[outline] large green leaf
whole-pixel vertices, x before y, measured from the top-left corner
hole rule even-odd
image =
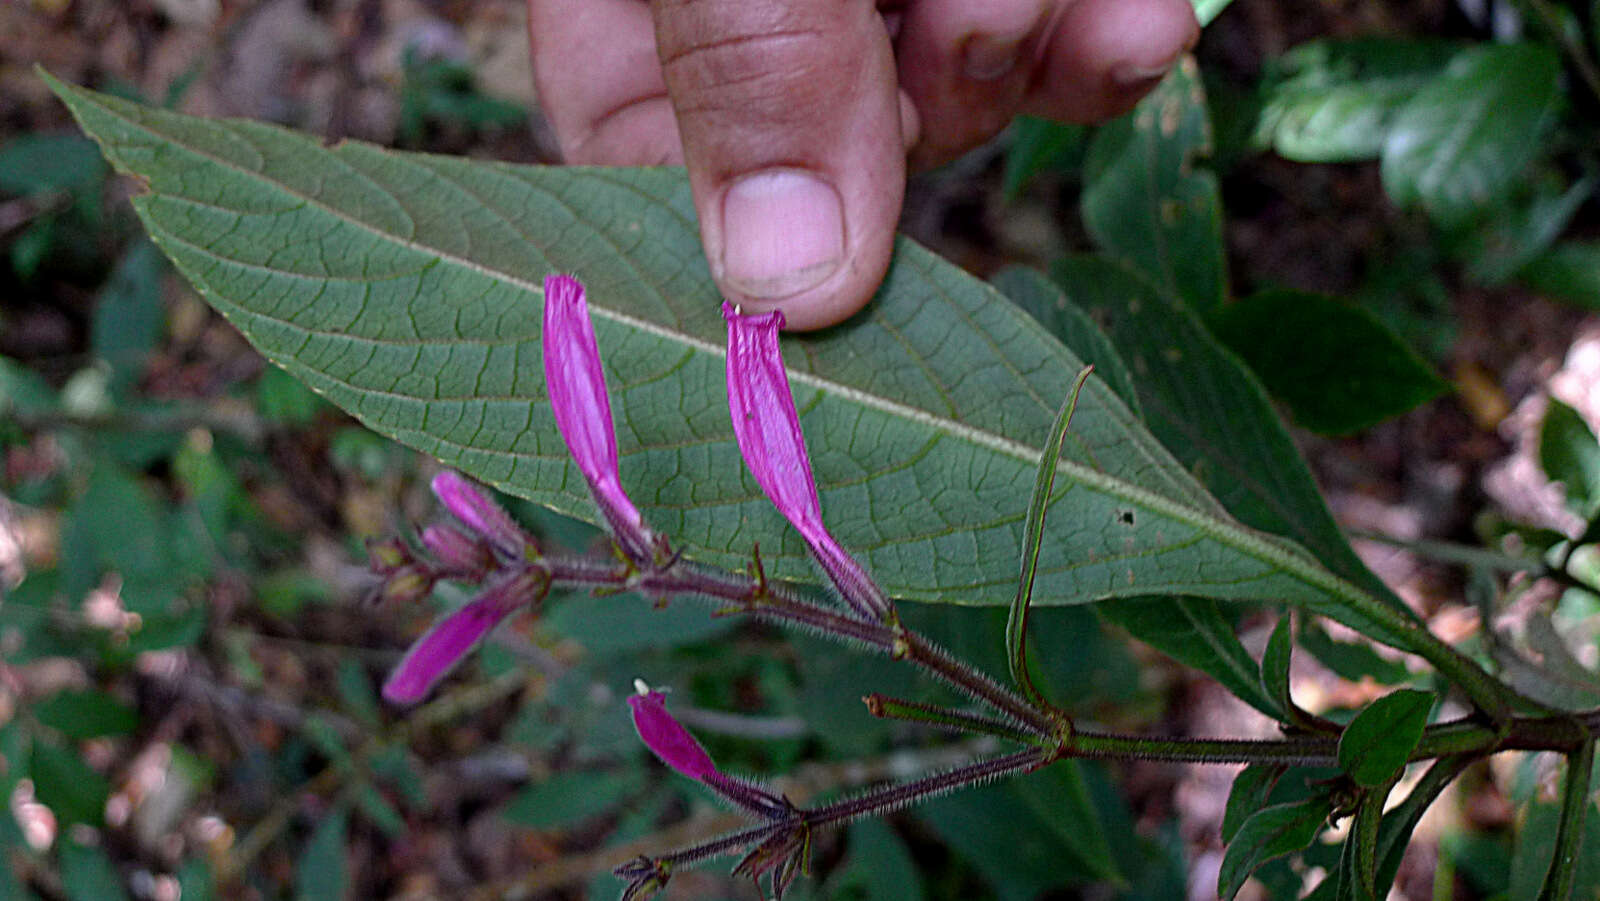
[[[1483,47],[1457,56],[1441,76],[1413,96],[1394,117],[1382,151],[1382,177],[1390,197],[1400,205],[1420,204],[1434,219],[1446,226],[1456,226],[1503,195],[1541,151],[1543,132],[1554,120],[1560,98],[1560,62],[1553,48],[1536,44],[1508,44]]]
[[[1021,194],[1024,187],[1039,173],[1048,169],[1065,166],[1068,162],[1081,160],[1086,134],[1086,128],[1080,124],[1062,123],[1031,116],[1021,116],[1009,128],[1010,142],[1007,150],[1002,178],[1002,191],[1007,200],[1014,200]]]
[[[69,839],[62,844],[60,852],[62,885],[69,901],[127,901],[128,897],[114,863],[104,848],[96,844],[82,844],[74,839]]]
[[[681,170],[524,167],[383,151],[357,142],[334,146],[259,123],[209,121],[156,110],[52,83],[113,163],[149,187],[134,203],[147,228],[184,274],[268,356],[370,426],[510,492],[592,520],[597,516],[548,412],[539,353],[540,277],[553,270],[577,272],[587,282],[617,414],[624,480],[649,519],[696,558],[739,567],[758,539],[770,573],[794,579],[813,575],[804,548],[743,472],[723,400],[723,329]],[[994,290],[905,241],[878,300],[850,325],[784,345],[824,501],[837,534],[896,596],[961,603],[1005,604],[1012,591],[1025,510],[1043,439],[1080,362]],[[1376,625],[1366,613],[1376,603],[1289,542],[1243,527],[1160,445],[1102,382],[1089,380],[1062,460],[1039,567],[1038,604],[1078,603],[1117,596],[1171,593],[1307,604],[1402,645],[1417,637]]]
[[[1255,375],[1211,336],[1204,324],[1184,305],[1117,264],[1095,257],[1072,257],[1059,262],[1051,273],[1073,302],[1099,322],[1136,375],[1141,407],[1150,430],[1242,523],[1288,537],[1311,549],[1329,568],[1401,610],[1404,604],[1358,559],[1335,522],[1305,462]]]
[[[1125,882],[1111,853],[1110,841],[1131,842],[1134,836],[1116,829],[1096,810],[1079,761],[1061,761],[1046,768],[1005,782],[962,791],[926,802],[915,809],[915,816],[934,830],[993,883],[997,897],[1025,901],[1055,887],[1092,882]]]
[[[1450,386],[1413,350],[1367,310],[1324,295],[1288,290],[1268,289],[1215,311],[1208,321],[1216,337],[1247,362],[1268,389],[1288,406],[1298,424],[1323,434],[1348,434],[1406,411],[1447,391]]]
[[[1339,162],[1376,158],[1380,152],[1394,114],[1414,94],[1440,72],[1458,47],[1440,42],[1368,38],[1353,40],[1321,40],[1299,45],[1270,63],[1271,71],[1263,87],[1262,111],[1256,126],[1255,141],[1289,159],[1305,162]]]
[[[1182,297],[1198,310],[1206,310],[1225,299],[1227,288],[1219,186],[1215,174],[1197,166],[1198,159],[1212,153],[1211,126],[1198,71],[1192,58],[1186,57],[1164,81],[1129,114],[1101,128],[1092,139],[1088,153],[1081,207],[1085,226],[1098,245],[1109,254],[1129,262],[1166,291]]]
[[[1023,266],[1006,266],[990,279],[991,284],[1044,326],[1046,330],[1086,363],[1093,366],[1095,375],[1110,386],[1127,406],[1142,417],[1135,381],[1114,344],[1088,313],[1063,293],[1062,289],[1039,270]]]
[[[1525,265],[1518,273],[1519,279],[1533,290],[1548,297],[1591,309],[1600,309],[1600,243],[1572,241],[1565,241],[1554,246]]]
[[[1094,608],[1107,619],[1126,629],[1134,636],[1178,661],[1210,675],[1238,698],[1269,717],[1282,718],[1283,710],[1261,687],[1256,663],[1236,636],[1233,623],[1217,603],[1208,599],[1176,597],[1122,599],[1104,602]]]

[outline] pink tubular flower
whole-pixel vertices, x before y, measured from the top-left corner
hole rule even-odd
[[[751,782],[727,775],[718,770],[707,752],[688,730],[665,710],[665,697],[640,680],[635,680],[636,693],[628,698],[636,731],[647,747],[665,764],[676,771],[699,781],[729,801],[751,812],[767,818],[780,819],[793,814],[795,810],[787,800]]]
[[[527,559],[537,554],[537,545],[533,538],[512,520],[510,516],[461,474],[451,470],[445,470],[435,476],[431,485],[433,492],[445,508],[472,531],[482,537],[492,547],[511,560],[515,561]]]
[[[664,545],[644,523],[642,516],[621,487],[616,439],[603,371],[583,286],[576,278],[561,274],[546,276],[542,342],[547,386],[557,425],[569,450],[591,490],[594,500],[622,551],[631,560],[641,565],[656,562]]]
[[[411,704],[420,701],[480,641],[501,622],[516,611],[541,601],[549,590],[550,574],[539,568],[520,569],[492,584],[475,599],[440,620],[415,642],[385,682],[381,693],[387,701],[397,704]]]
[[[889,611],[887,600],[861,567],[837,542],[823,523],[818,494],[778,342],[778,332],[784,323],[781,311],[746,317],[725,301],[722,312],[728,324],[727,377],[728,400],[735,433],[744,461],[771,501],[800,534],[836,588],[850,605],[868,618],[881,618]]]
[[[664,763],[681,774],[700,781],[705,781],[718,773],[710,756],[700,744],[665,708],[665,698],[660,692],[649,689],[642,681],[635,681],[638,692],[628,698],[635,729],[647,747]]]

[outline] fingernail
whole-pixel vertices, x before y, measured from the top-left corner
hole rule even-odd
[[[840,267],[844,254],[844,227],[842,205],[836,190],[812,174],[798,170],[774,170],[746,176],[733,184],[724,197],[722,271],[729,286],[754,298],[777,299],[798,293],[822,283]]]
[[[973,80],[990,81],[998,79],[1010,73],[1016,67],[1020,41],[1014,38],[998,38],[982,34],[969,37],[963,48],[963,68],[966,75]]]
[[[1172,67],[1172,63],[1159,66],[1146,66],[1134,64],[1127,64],[1114,68],[1110,74],[1113,82],[1123,87],[1135,87],[1144,86],[1162,79]]]

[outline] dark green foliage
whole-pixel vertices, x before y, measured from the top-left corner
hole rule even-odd
[[[1423,360],[1366,311],[1330,297],[1289,291],[1265,291],[1219,309],[1208,320],[1218,339],[1248,364],[1274,396],[1285,402],[1298,424],[1324,434],[1349,434],[1400,414],[1445,392],[1449,387]]]
[[[1391,781],[1406,763],[1422,736],[1428,715],[1436,700],[1432,693],[1403,689],[1380,698],[1362,710],[1347,726],[1339,738],[1339,764],[1357,785],[1367,788],[1374,788]]]
[[[1219,872],[1217,892],[1224,901],[1231,901],[1254,870],[1270,861],[1303,849],[1313,840],[1326,823],[1328,813],[1326,799],[1313,797],[1301,801],[1262,808],[1246,818],[1229,844]]]

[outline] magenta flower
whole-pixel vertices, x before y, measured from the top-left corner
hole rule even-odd
[[[665,543],[648,528],[638,510],[621,488],[617,445],[603,371],[583,286],[576,278],[561,274],[546,276],[542,344],[548,390],[558,429],[587,483],[602,515],[624,554],[635,563],[653,565],[666,559]]]
[[[492,584],[473,600],[440,620],[415,642],[385,682],[381,693],[387,701],[397,704],[417,703],[442,679],[491,631],[512,613],[541,601],[550,587],[550,575],[543,569],[531,567],[514,571]]]
[[[857,561],[844,551],[823,523],[818,494],[778,342],[778,332],[784,323],[781,311],[746,317],[725,301],[722,312],[728,324],[727,379],[728,400],[735,434],[745,463],[771,501],[802,536],[819,564],[846,601],[859,613],[871,619],[881,619],[889,610],[888,602]]]
[[[665,710],[665,697],[640,680],[635,680],[636,694],[628,698],[636,731],[649,749],[664,763],[679,773],[700,781],[734,804],[767,818],[780,820],[796,812],[788,800],[746,780],[729,776],[718,770],[707,752],[688,730]]]
[[[472,531],[482,537],[493,548],[512,561],[529,559],[537,555],[538,547],[534,539],[503,510],[461,474],[451,470],[445,470],[436,475],[432,482],[432,490],[445,508]]]
[[[717,773],[716,767],[709,755],[700,744],[665,708],[665,698],[660,692],[652,690],[641,680],[636,680],[637,693],[628,698],[635,729],[647,747],[664,763],[681,774],[703,782]]]

